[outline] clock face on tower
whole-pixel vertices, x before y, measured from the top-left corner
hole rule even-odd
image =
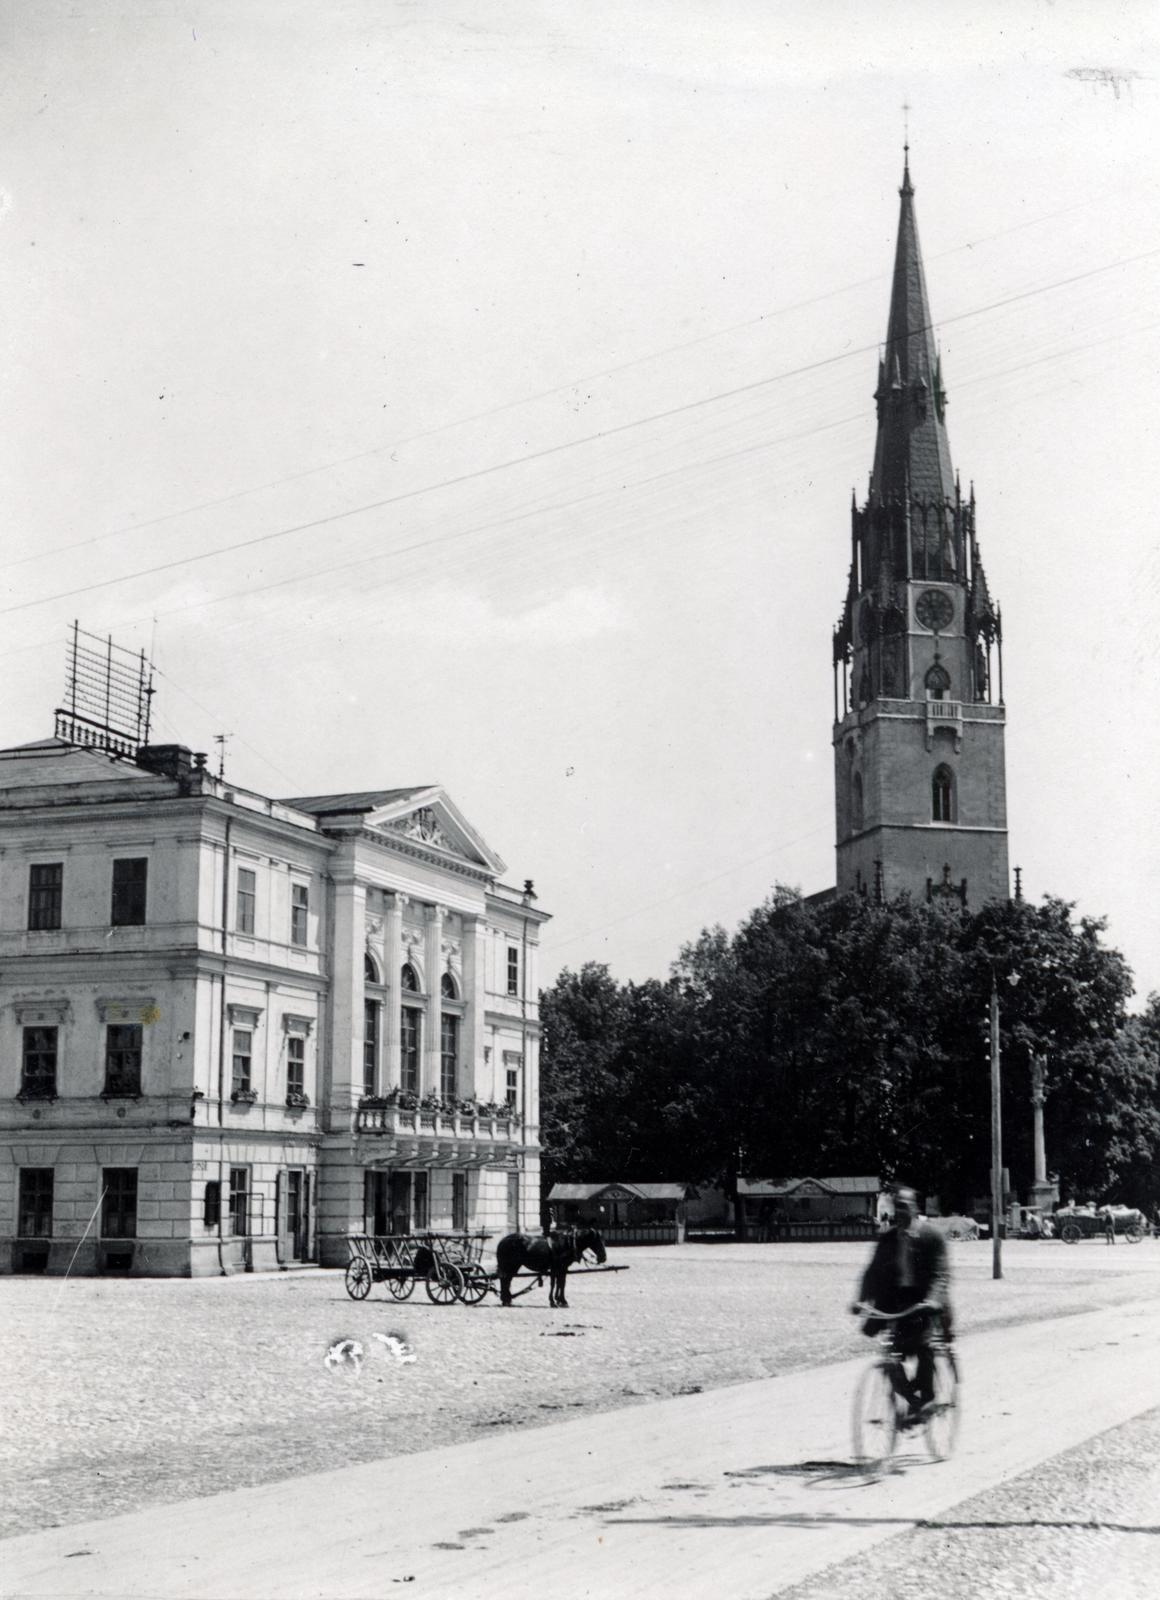
[[[933,631],[945,629],[954,617],[954,605],[950,597],[943,591],[928,589],[919,595],[915,608],[916,616],[921,625]]]

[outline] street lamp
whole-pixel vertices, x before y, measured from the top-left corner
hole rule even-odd
[[[1000,1223],[1003,1202],[1002,1185],[1002,1157],[1000,1027],[999,999],[995,969],[991,965],[990,1017],[991,1139],[992,1150],[991,1193],[993,1279],[1002,1279]],[[1008,974],[1007,982],[1013,987],[1019,983],[1019,974]]]

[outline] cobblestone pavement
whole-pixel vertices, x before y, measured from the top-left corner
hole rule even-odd
[[[1152,1411],[965,1502],[926,1526],[888,1541],[869,1552],[779,1593],[776,1600],[928,1600],[999,1600],[1010,1595],[1025,1600],[1154,1600],[1160,1592],[1160,1412]]]
[[[476,1438],[485,1429],[526,1427],[837,1360],[866,1348],[845,1309],[867,1249],[855,1244],[624,1249],[612,1258],[629,1272],[570,1278],[570,1310],[548,1310],[546,1289],[535,1290],[509,1311],[491,1297],[477,1308],[432,1306],[421,1293],[400,1307],[378,1286],[364,1303],[350,1301],[339,1272],[197,1280],[6,1279],[0,1293],[0,1341],[6,1353],[0,1378],[0,1534],[9,1535]],[[1135,1249],[1012,1243],[1006,1248],[1006,1277],[995,1284],[986,1244],[954,1246],[957,1311],[963,1331],[1061,1315],[1160,1293],[1160,1244],[1147,1241]],[[358,1367],[325,1358],[344,1337],[358,1341],[365,1355]],[[401,1363],[376,1333],[405,1339],[416,1359]]]

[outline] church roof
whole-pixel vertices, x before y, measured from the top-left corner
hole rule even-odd
[[[945,398],[926,287],[914,207],[914,192],[906,160],[904,172],[886,343],[879,367],[878,428],[870,498],[876,502],[916,500],[928,503],[954,499],[955,483],[944,417]]]

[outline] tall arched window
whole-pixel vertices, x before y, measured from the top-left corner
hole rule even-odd
[[[364,995],[363,1092],[369,1098],[377,1093],[380,1026],[380,1002],[378,998],[368,995]],[[364,956],[364,984],[378,986],[381,981],[373,958],[367,952]]]
[[[371,984],[378,984],[380,980],[375,962],[369,953],[364,954],[364,981]]]
[[[948,823],[954,821],[954,778],[950,769],[943,764],[935,770],[932,779],[932,818],[933,822]]]
[[[459,998],[454,977],[449,973],[445,972],[441,979],[441,995],[445,998],[454,1000]]]
[[[420,1090],[421,1008],[414,1004],[404,1002],[401,1006],[400,1023],[400,1045],[401,1087],[404,1093],[417,1095]],[[418,974],[410,963],[405,963],[402,969],[400,979],[403,995],[419,994]]]
[[[861,831],[864,826],[864,799],[863,780],[860,773],[855,772],[852,779],[851,790],[851,799],[852,827],[853,831]]]

